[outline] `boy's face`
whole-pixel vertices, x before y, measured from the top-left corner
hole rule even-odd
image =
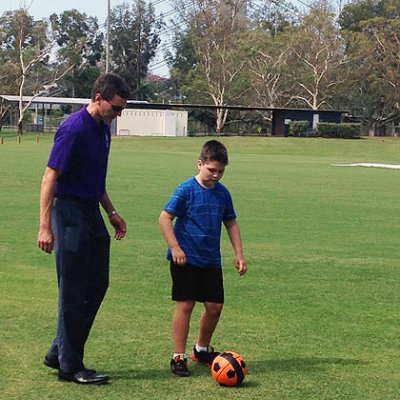
[[[198,168],[199,172],[197,176],[199,183],[203,186],[207,188],[213,188],[217,182],[221,179],[224,173],[225,169],[225,165],[217,161],[213,161],[203,162],[200,160],[198,160]]]

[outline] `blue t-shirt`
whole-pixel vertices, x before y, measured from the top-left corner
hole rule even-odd
[[[55,196],[69,195],[76,196],[83,199],[93,201],[100,201],[105,192],[107,167],[110,144],[110,127],[102,121],[99,123],[89,114],[85,106],[79,111],[73,114],[62,123],[57,132],[54,139],[54,144],[48,162],[48,166],[54,169],[63,171],[57,181],[55,189]]]
[[[220,243],[222,222],[236,219],[236,215],[234,210],[231,196],[228,190],[218,181],[212,189],[207,189],[201,186],[194,176],[184,182],[176,188],[171,198],[163,210],[177,217],[174,227],[175,234],[179,244],[186,255],[188,264],[199,267],[221,267]],[[171,252],[168,248],[167,258],[171,261]]]

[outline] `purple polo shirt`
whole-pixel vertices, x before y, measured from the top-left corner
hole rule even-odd
[[[105,191],[105,187],[108,159],[110,144],[110,127],[102,121],[99,123],[88,113],[85,105],[81,110],[73,114],[62,123],[57,132],[54,139],[54,143],[47,166],[62,172],[57,181],[55,189],[55,196],[76,196],[83,199],[93,201],[100,201]]]

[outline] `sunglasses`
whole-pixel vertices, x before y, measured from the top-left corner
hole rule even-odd
[[[114,105],[110,102],[111,101],[105,100],[106,101],[111,105],[112,109],[115,113],[121,113],[124,109],[125,108],[120,106]]]

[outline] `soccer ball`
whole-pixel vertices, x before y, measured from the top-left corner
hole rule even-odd
[[[223,386],[227,386],[231,387],[240,385],[243,381],[246,375],[247,371],[246,365],[242,357],[237,353],[230,351],[226,351],[215,358],[211,366],[211,372],[213,377],[219,384]]]

